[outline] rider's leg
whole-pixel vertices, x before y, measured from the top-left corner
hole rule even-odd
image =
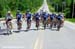
[[[31,25],[29,20],[27,20],[27,30],[29,30],[30,26]]]
[[[10,22],[11,29],[13,29],[12,22]]]
[[[64,22],[61,18],[60,23],[60,27],[63,27],[63,24]]]
[[[17,22],[18,30],[22,29],[21,28],[21,24],[20,20],[18,21]]]
[[[17,23],[18,28],[17,28],[19,31],[19,20]]]
[[[31,26],[31,19],[29,22],[29,30]]]
[[[51,30],[53,26],[54,21],[53,23],[53,20],[51,20],[50,27]]]
[[[10,24],[10,31],[9,29],[10,33],[11,35],[13,31],[12,29],[13,29],[11,20],[9,26]]]
[[[23,28],[22,27],[21,21],[19,24],[19,29]]]
[[[36,25],[38,31],[39,24],[39,20],[36,20]]]
[[[6,25],[8,29],[8,21],[6,21]]]
[[[8,27],[9,28],[8,22],[10,21],[6,21],[7,33],[9,33],[8,29],[9,31]]]
[[[48,28],[49,21],[48,19],[47,22],[47,26]]]
[[[8,21],[7,24],[7,34],[12,34],[12,32],[11,29],[12,31],[11,25],[11,21]]]
[[[44,29],[46,29],[46,20],[44,20]]]
[[[59,31],[61,27],[61,20],[58,20],[57,31]]]
[[[54,21],[54,28],[56,28],[56,21]]]

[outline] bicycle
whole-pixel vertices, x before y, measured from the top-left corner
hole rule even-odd
[[[60,31],[60,29],[62,26],[61,27],[62,23],[62,20],[58,20],[57,23],[57,31]]]
[[[17,21],[18,30],[20,31],[22,27],[22,21],[20,20],[21,21]]]
[[[31,24],[31,20],[27,20],[27,32],[30,28]]]
[[[43,19],[44,31],[46,29],[47,21],[48,20]]]
[[[11,21],[8,21],[7,26],[7,32],[8,36],[10,34],[12,34],[12,30],[11,32],[12,28],[12,24]]]
[[[36,20],[36,27],[38,31],[39,25],[39,20]]]

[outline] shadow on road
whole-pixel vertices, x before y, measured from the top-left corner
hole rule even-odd
[[[24,30],[18,30],[12,32],[16,33],[24,32],[33,31],[44,30],[46,30],[44,28],[40,28],[37,30],[38,29],[34,29]],[[8,35],[7,30],[5,29],[0,29],[0,35]],[[58,29],[54,28],[53,29],[45,28],[48,29],[51,31],[56,31]]]
[[[34,30],[32,31],[44,30],[43,28],[39,28],[38,30],[36,29],[32,29],[26,30],[22,30],[18,31],[20,30],[14,31],[12,32],[19,33],[23,31],[26,32],[30,31]]]
[[[7,29],[0,29],[0,35],[10,35],[10,33],[7,33]]]
[[[33,31],[44,30],[46,30],[44,28],[40,28],[37,30],[38,29],[34,29],[24,30],[18,30],[12,32],[16,33],[24,32]],[[55,28],[51,29],[49,28],[45,28],[48,29],[51,31],[57,31],[57,29]]]
[[[6,33],[6,29],[0,29],[0,35],[4,35]]]

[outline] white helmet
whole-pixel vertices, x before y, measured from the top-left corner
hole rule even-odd
[[[8,13],[11,13],[11,11],[8,11]]]

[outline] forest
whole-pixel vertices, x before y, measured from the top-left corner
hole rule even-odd
[[[11,10],[14,16],[16,12],[16,10],[20,9],[18,10],[21,10],[23,13],[26,12],[27,9],[31,9],[29,10],[33,13],[37,11],[37,9],[39,9],[41,5],[42,5],[44,0],[0,0],[0,17],[5,17],[6,12],[9,10]],[[58,12],[56,13],[60,12],[63,12],[64,13],[66,18],[75,18],[75,1],[73,0],[47,0],[48,5],[51,12]]]
[[[39,7],[43,4],[43,0],[0,0],[0,17],[4,17],[7,11],[10,10],[12,11],[13,15],[17,12],[15,11],[19,9],[21,12],[26,12],[27,9],[30,9],[31,13],[32,12],[38,11],[36,10],[40,8]]]
[[[60,12],[63,12],[64,13],[66,18],[75,18],[75,0],[47,0],[49,7],[49,9],[53,12],[58,12],[56,13]],[[55,9],[50,9],[53,8]]]

